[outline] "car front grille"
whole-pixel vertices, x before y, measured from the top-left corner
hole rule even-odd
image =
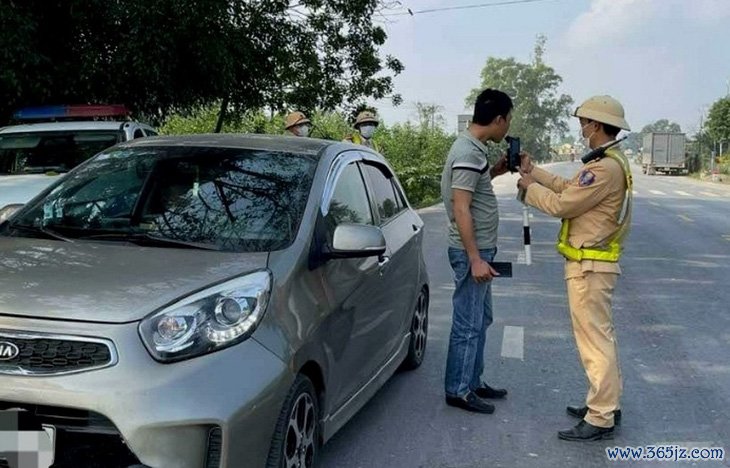
[[[206,468],[220,468],[222,451],[222,431],[220,427],[217,426],[209,430],[208,440]]]
[[[111,366],[116,364],[116,351],[111,341],[93,338],[13,332],[0,330],[0,344],[5,344],[6,348],[8,343],[17,347],[18,354],[10,359],[0,357],[0,374],[31,375],[55,375],[82,372]]]

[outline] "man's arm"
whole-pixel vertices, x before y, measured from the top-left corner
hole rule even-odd
[[[476,282],[482,282],[489,281],[495,276],[499,276],[497,272],[485,261],[481,258],[478,247],[475,234],[473,220],[470,209],[473,196],[471,191],[459,189],[453,189],[452,192],[454,216],[461,239],[468,256],[470,262],[472,275]]]

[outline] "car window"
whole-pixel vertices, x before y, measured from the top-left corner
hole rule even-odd
[[[151,147],[147,148],[119,148],[104,153],[72,173],[49,194],[35,203],[25,214],[16,220],[18,224],[59,230],[67,237],[84,239],[90,236],[123,239],[125,235],[149,235],[182,241],[211,245],[221,250],[242,252],[269,251],[286,248],[295,239],[308,200],[317,160],[314,156],[273,151],[202,147]]]
[[[145,136],[141,128],[137,128],[139,129],[136,129],[133,135],[133,139],[142,138]]]
[[[158,134],[158,133],[150,129],[145,129],[145,132],[147,136],[157,136]]]
[[[329,206],[329,210],[327,218],[329,228],[332,229],[338,225],[344,223],[367,224],[374,224],[367,193],[361,172],[357,163],[352,163],[345,168],[337,182],[333,196]]]
[[[398,207],[399,212],[407,208],[407,204],[405,196],[400,188],[396,182],[395,178],[391,178],[391,182],[393,186],[394,191],[396,195],[396,200]]]
[[[0,174],[22,174],[43,173],[51,171],[66,172],[98,153],[116,144],[119,140],[119,131],[63,131],[7,134],[0,136]]]
[[[397,215],[403,208],[403,204],[398,202],[398,198],[395,191],[391,174],[386,174],[378,167],[371,165],[364,165],[364,170],[368,175],[372,190],[372,194],[380,219],[380,223],[383,224]]]

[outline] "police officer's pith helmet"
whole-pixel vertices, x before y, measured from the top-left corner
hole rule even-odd
[[[356,119],[354,127],[356,128],[363,124],[368,123],[372,123],[378,126],[379,121],[375,114],[369,111],[364,111],[359,113]]]
[[[288,130],[293,127],[298,125],[311,123],[311,121],[306,117],[304,113],[297,111],[291,113],[286,117],[285,124],[285,129]]]
[[[574,114],[575,117],[583,118],[610,125],[630,132],[630,127],[625,118],[624,108],[619,101],[609,96],[595,96],[588,99],[577,108]]]

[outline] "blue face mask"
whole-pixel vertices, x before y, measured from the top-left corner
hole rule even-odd
[[[305,124],[306,125],[300,125],[297,129],[298,136],[303,137],[308,137],[310,133],[310,126]]]
[[[360,128],[360,132],[363,138],[367,139],[371,139],[374,134],[376,129],[376,125],[361,125]]]

